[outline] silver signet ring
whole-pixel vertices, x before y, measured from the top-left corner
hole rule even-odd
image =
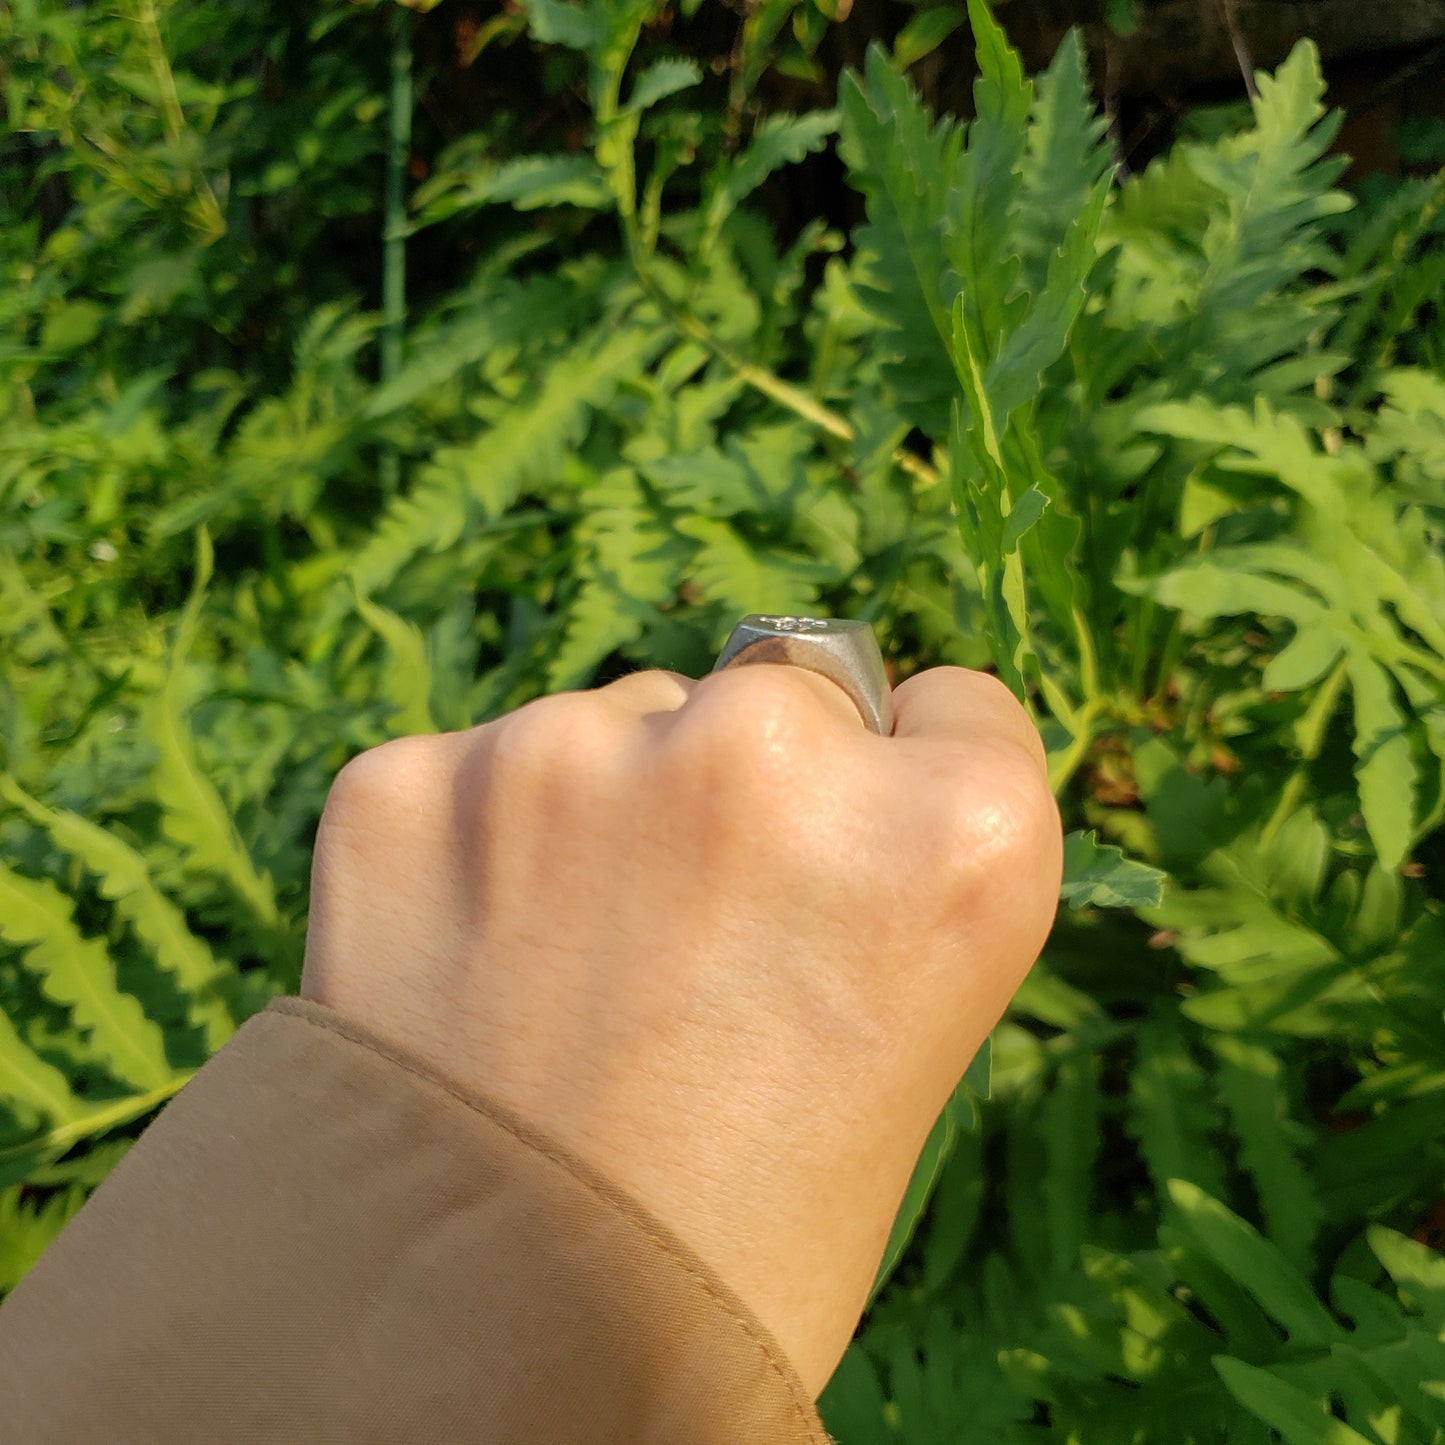
[[[869,730],[887,737],[892,734],[893,716],[890,687],[879,645],[869,624],[856,620],[768,615],[748,615],[735,626],[712,671],[749,663],[783,663],[806,669],[828,678],[851,697]]]

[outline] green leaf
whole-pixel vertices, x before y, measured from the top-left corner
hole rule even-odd
[[[1159,870],[1126,857],[1118,847],[1099,843],[1095,831],[1070,833],[1065,839],[1064,872],[1060,898],[1074,908],[1097,907],[1143,908],[1160,903],[1166,875]]]
[[[380,695],[393,705],[387,718],[405,735],[436,733],[438,729],[431,709],[432,669],[424,637],[416,625],[371,601],[357,592],[354,600],[359,615],[385,644],[388,662],[380,671]]]
[[[993,429],[1001,433],[1014,409],[1032,400],[1039,393],[1042,374],[1061,354],[1085,301],[1085,280],[1094,265],[1098,233],[1109,194],[1108,177],[1097,182],[1091,192],[1081,199],[1079,211],[1069,222],[1060,247],[1049,254],[1046,278],[1026,314],[985,362],[983,392],[986,396]],[[971,329],[965,329],[965,336],[971,339]]]
[[[1267,1226],[1268,1237],[1295,1268],[1307,1275],[1313,1271],[1313,1244],[1324,1217],[1313,1180],[1298,1158],[1297,1147],[1307,1139],[1307,1130],[1289,1118],[1289,1098],[1282,1064],[1276,1051],[1231,1035],[1215,1034],[1209,1043],[1221,1060],[1218,1086],[1240,1144],[1240,1160],[1251,1176]]]
[[[961,1088],[951,1096],[928,1135],[893,1224],[869,1297],[870,1306],[895,1270],[914,1234],[932,1196],[944,1166],[953,1151],[959,1130],[978,1127],[976,1110]]]
[[[641,113],[667,97],[697,85],[702,81],[702,72],[692,59],[665,58],[655,62],[645,70],[635,83],[623,108],[626,113]]]
[[[581,303],[575,287],[553,278],[541,276],[522,284],[505,283],[490,290],[483,301],[470,302],[449,319],[411,337],[404,366],[392,379],[376,388],[363,402],[362,415],[371,421],[387,417],[437,390],[465,370],[527,338],[554,335],[575,321]]]
[[[1298,691],[1323,678],[1335,664],[1345,647],[1345,637],[1326,620],[1313,625],[1301,626],[1288,644],[1268,662],[1260,683],[1266,691]]]
[[[1266,1241],[1255,1229],[1192,1183],[1178,1178],[1169,1182],[1168,1191],[1182,1222],[1182,1233],[1201,1253],[1242,1286],[1297,1344],[1323,1348],[1343,1338],[1343,1332],[1302,1276],[1275,1246]]]
[[[46,314],[40,337],[40,346],[43,351],[61,353],[73,351],[91,342],[100,331],[106,316],[105,308],[90,300],[77,300],[64,303]]]
[[[820,151],[838,128],[838,112],[818,111],[800,115],[774,114],[766,116],[758,125],[748,146],[727,164],[713,190],[707,209],[707,230],[714,234],[727,217],[773,173],[784,166],[798,163],[808,155]]]
[[[1110,322],[1149,345],[1157,375],[1169,376],[1176,396],[1198,385],[1240,399],[1260,394],[1259,378],[1283,356],[1311,349],[1330,311],[1317,302],[1307,281],[1314,270],[1333,270],[1334,261],[1319,239],[1319,222],[1353,205],[1350,197],[1331,188],[1342,167],[1338,157],[1323,159],[1338,126],[1338,117],[1323,119],[1323,81],[1314,43],[1303,39],[1273,76],[1260,80],[1253,127],[1203,144],[1185,142],[1124,185],[1108,237],[1121,243]]]
[[[582,337],[544,369],[522,398],[468,442],[437,447],[408,493],[390,503],[351,562],[357,590],[370,597],[394,579],[416,553],[436,551],[454,544],[478,521],[500,519],[526,487],[554,480],[569,452],[581,441],[596,409],[606,404],[624,382],[636,377],[670,337],[661,327],[609,322]]]
[[[28,1203],[21,1188],[13,1188],[0,1191],[0,1295],[11,1290],[37,1261],[85,1201],[86,1190],[72,1187],[35,1203]]]
[[[1129,1073],[1126,1127],[1137,1142],[1156,1189],[1162,1194],[1172,1180],[1187,1179],[1207,1193],[1223,1193],[1225,1181],[1215,1137],[1220,1131],[1221,1118],[1205,1073],[1185,1043],[1184,1031],[1177,1019],[1147,1019],[1137,1031],[1135,1059]]]
[[[164,685],[146,701],[143,711],[144,729],[158,749],[154,775],[157,796],[163,808],[166,833],[185,851],[189,868],[200,874],[211,874],[225,881],[264,928],[274,928],[279,917],[272,880],[254,864],[216,787],[201,769],[182,709],[183,668],[198,622],[213,564],[213,553],[208,533],[202,528],[198,534],[198,558],[195,582],[178,625]]]
[[[114,964],[103,941],[84,936],[74,922],[72,901],[46,880],[26,877],[7,868],[0,868],[0,938],[24,952],[25,967],[37,977],[46,998],[66,1008],[94,1057],[122,1081],[141,1091],[159,1086],[173,1077],[160,1027],[146,1016],[137,999],[117,988]]]
[[[985,1100],[991,1098],[992,1086],[992,1037],[986,1038],[966,1070],[962,1083],[964,1088],[975,1097]]]
[[[840,1441],[870,1441],[877,1445],[886,1445],[896,1438],[888,1423],[888,1403],[876,1371],[859,1340],[851,1343],[817,1403],[830,1438]]]
[[[1017,500],[1008,511],[1002,528],[1000,549],[1003,556],[1007,557],[1015,552],[1024,534],[1037,523],[1049,504],[1049,500],[1036,486],[1030,486]]]
[[[1420,1309],[1423,1323],[1438,1335],[1445,1331],[1445,1257],[1421,1243],[1380,1225],[1371,1225],[1367,1232],[1370,1247],[1401,1291]]]
[[[1362,815],[1383,867],[1394,869],[1405,859],[1413,837],[1413,803],[1417,774],[1405,728],[1405,719],[1394,700],[1388,674],[1357,646],[1348,652],[1347,666],[1353,692],[1355,715],[1354,747]]]
[[[748,611],[807,616],[816,609],[819,586],[834,580],[834,570],[805,558],[746,540],[728,523],[700,517],[678,517],[675,531],[702,544],[691,564],[692,579],[704,599],[718,604],[724,613],[744,616]]]
[[[1324,606],[1297,587],[1231,564],[1233,551],[1223,549],[1189,558],[1168,572],[1147,579],[1116,579],[1122,590],[1144,596],[1202,619],[1251,613],[1289,619],[1302,628],[1323,623],[1327,615]]]
[[[1139,24],[1138,0],[1105,0],[1104,11],[1105,24],[1117,35],[1126,38],[1134,33]]]
[[[602,170],[590,155],[536,155],[516,158],[501,164],[475,167],[462,184],[456,184],[448,175],[437,178],[448,184],[418,191],[416,199],[418,214],[416,225],[418,230],[446,218],[487,205],[509,205],[522,212],[553,206],[573,206],[594,211],[609,207],[613,198]]]
[[[1043,1226],[1048,1236],[1049,1252],[1054,1268],[1063,1273],[1078,1266],[1080,1252],[1091,1231],[1091,1198],[1094,1167],[1103,1140],[1100,1125],[1101,1101],[1097,1061],[1089,1051],[1076,1049],[1062,1060],[1041,1108],[1039,1120],[1044,1143],[1046,1165],[1042,1182]]]
[[[896,69],[904,70],[932,52],[962,25],[964,16],[959,9],[950,5],[936,5],[918,11],[904,26],[894,41],[892,59]]]
[[[857,234],[857,242],[869,260],[859,297],[877,314],[885,329],[881,342],[888,350],[883,372],[896,389],[905,416],[935,436],[946,430],[954,393],[952,302],[960,284],[945,246],[943,224],[964,135],[947,117],[932,124],[915,91],[893,70],[881,49],[869,49],[864,80],[847,72],[839,84],[842,152],[854,184],[866,197],[869,221]]]
[[[547,688],[553,692],[587,684],[596,665],[616,649],[636,641],[645,626],[656,623],[660,607],[674,600],[694,548],[677,537],[662,516],[652,506],[632,469],[618,468],[593,482],[590,472],[579,488],[586,511],[574,534],[578,553],[573,567],[580,584],[568,607],[563,639],[547,666]]]
[[[560,45],[574,50],[591,51],[599,49],[608,37],[606,14],[600,5],[575,5],[563,0],[520,0],[520,6],[526,17],[530,32],[539,43]]]
[[[73,855],[100,880],[102,890],[148,948],[154,961],[171,975],[185,996],[187,1021],[203,1031],[208,1052],[214,1052],[234,1033],[236,1024],[225,992],[234,970],[215,958],[206,942],[189,928],[185,915],[158,887],[144,856],[118,835],[70,811],[48,809],[24,792],[12,779],[0,774],[0,796],[21,810],[49,834],[56,846]]]
[[[78,1117],[85,1105],[74,1095],[64,1074],[42,1058],[23,1041],[8,1015],[0,1009],[0,1098],[18,1107],[20,1112],[36,1110],[46,1124],[66,1123]]]
[[[1227,1356],[1219,1356],[1214,1359],[1215,1368],[1232,1395],[1243,1405],[1279,1433],[1287,1445],[1376,1445],[1373,1441],[1333,1417],[1312,1397],[1264,1369]]]

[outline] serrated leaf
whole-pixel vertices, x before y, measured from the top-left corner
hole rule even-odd
[[[1324,1217],[1314,1183],[1296,1155],[1296,1144],[1304,1131],[1287,1117],[1288,1099],[1279,1055],[1266,1047],[1229,1035],[1214,1035],[1209,1043],[1221,1060],[1218,1088],[1240,1142],[1240,1160],[1252,1176],[1270,1239],[1296,1268],[1307,1274],[1313,1270],[1313,1243]]]
[[[198,535],[198,562],[195,582],[177,628],[164,686],[147,700],[142,711],[146,734],[158,745],[154,775],[156,794],[163,808],[165,832],[185,851],[189,867],[198,873],[219,876],[248,907],[262,928],[274,928],[279,918],[272,880],[253,863],[215,786],[201,769],[182,709],[182,670],[199,618],[212,568],[213,555],[208,534],[202,528]]]
[[[1172,1179],[1188,1179],[1207,1193],[1222,1193],[1226,1184],[1214,1139],[1221,1121],[1202,1067],[1185,1045],[1182,1027],[1173,1020],[1148,1020],[1138,1029],[1135,1059],[1129,1075],[1126,1128],[1136,1140],[1155,1186],[1162,1194]]]
[[[604,11],[600,7],[568,3],[568,0],[518,0],[527,21],[529,30],[537,41],[543,44],[555,44],[576,50],[589,51],[599,48],[607,39],[608,29]]]
[[[679,517],[675,523],[676,531],[702,544],[689,565],[690,577],[706,600],[720,604],[724,612],[739,615],[760,611],[789,615],[807,616],[815,609],[820,585],[836,580],[834,570],[805,558],[747,541],[728,523],[704,517]]]
[[[560,472],[564,459],[585,433],[595,409],[605,404],[624,381],[636,375],[670,338],[663,328],[610,322],[581,338],[544,370],[536,385],[495,423],[464,444],[438,447],[409,492],[391,502],[375,525],[371,537],[354,556],[351,567],[357,589],[369,597],[391,582],[416,553],[450,547],[477,522],[499,519],[527,486],[545,484]]]
[[[626,113],[641,113],[665,98],[699,84],[703,73],[692,59],[669,57],[657,61],[647,68],[635,83],[624,106]]]
[[[1146,579],[1117,579],[1122,590],[1146,596],[1199,618],[1210,618],[1250,613],[1287,618],[1302,627],[1320,622],[1327,616],[1323,605],[1295,586],[1231,565],[1228,550],[1220,550],[1188,559],[1168,572]]]
[[[941,230],[948,190],[957,168],[963,135],[949,118],[932,123],[914,90],[892,68],[883,52],[871,48],[862,80],[850,72],[841,79],[839,93],[843,154],[854,184],[867,199],[868,224],[858,232],[857,242],[873,260],[868,282],[860,288],[860,298],[880,317],[894,359],[884,365],[909,419],[937,436],[946,428],[956,385],[952,359],[953,333],[951,311],[958,284]]]
[[[0,938],[24,952],[24,966],[37,977],[47,998],[67,1009],[77,1028],[83,1032],[88,1049],[115,1077],[141,1091],[161,1086],[173,1077],[160,1027],[146,1016],[137,999],[118,988],[114,965],[103,942],[83,935],[74,922],[72,901],[47,880],[26,877],[6,868],[0,868]]]
[[[1061,898],[1072,907],[1113,907],[1140,908],[1156,905],[1161,901],[1166,873],[1125,856],[1120,848],[1099,843],[1096,831],[1070,833],[1065,839],[1064,868]]]
[[[585,684],[596,665],[616,649],[634,641],[656,616],[658,608],[674,598],[693,549],[671,532],[663,517],[652,507],[632,469],[619,468],[582,488],[585,513],[575,532],[578,556],[574,566],[580,585],[568,608],[563,640],[547,667],[548,690],[565,690]]]
[[[1352,686],[1355,714],[1354,747],[1362,815],[1383,867],[1395,868],[1404,860],[1413,836],[1413,805],[1417,774],[1405,728],[1405,719],[1394,700],[1388,676],[1361,648],[1349,649],[1347,667]]]
[[[770,114],[760,122],[749,144],[727,167],[721,182],[714,190],[708,207],[707,227],[714,232],[732,211],[776,170],[798,162],[821,149],[838,128],[838,112],[818,111],[800,115]]]
[[[380,693],[393,706],[388,718],[405,736],[438,732],[431,708],[432,669],[423,635],[416,625],[371,601],[358,592],[355,599],[358,614],[385,644],[387,663],[380,671]]]
[[[454,215],[487,205],[510,205],[521,212],[554,206],[571,206],[594,210],[609,207],[613,199],[604,174],[591,155],[535,155],[516,158],[495,166],[480,167],[461,185],[452,185],[431,195],[419,191],[417,227],[423,227]]]
[[[85,1107],[73,1093],[65,1075],[44,1059],[22,1040],[13,1023],[4,1010],[0,1010],[0,1099],[11,1101],[24,1110],[37,1110],[46,1123],[66,1123],[78,1117]]]
[[[17,1187],[0,1191],[0,1295],[12,1289],[37,1261],[85,1201],[87,1191],[73,1186],[34,1203],[25,1200],[25,1191]]]
[[[694,453],[670,455],[639,463],[641,473],[658,487],[667,503],[686,512],[697,512],[711,517],[726,518],[757,510],[765,499],[761,497],[746,466],[714,447]]]
[[[363,403],[362,414],[373,421],[397,412],[508,345],[528,337],[554,335],[575,321],[580,302],[574,287],[551,277],[538,277],[521,284],[505,282],[489,290],[484,303],[470,305],[446,321],[411,339],[404,365],[397,375],[374,390]]]
[[[118,835],[68,811],[45,808],[6,777],[0,775],[0,796],[22,810],[49,834],[56,846],[76,857],[100,882],[103,895],[116,903],[117,910],[148,948],[156,964],[171,975],[186,998],[186,1019],[203,1031],[208,1052],[215,1052],[235,1031],[236,1023],[221,987],[234,971],[215,958],[206,942],[191,930],[183,912],[157,887],[145,858]]]
[[[1082,200],[1079,211],[1069,221],[1059,248],[1049,252],[1046,275],[1028,310],[985,363],[983,388],[992,416],[991,425],[1001,433],[1014,409],[1027,403],[1038,393],[1042,374],[1060,355],[1085,302],[1084,282],[1094,263],[1098,233],[1109,194],[1108,177],[1101,179]]]

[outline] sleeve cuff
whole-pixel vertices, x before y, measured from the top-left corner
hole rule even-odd
[[[545,1442],[826,1444],[828,1438],[800,1379],[768,1331],[710,1268],[636,1201],[535,1128],[314,1002],[284,997],[250,1020],[171,1103],[7,1301],[0,1315],[0,1410],[17,1439],[70,1441],[271,1440]]]

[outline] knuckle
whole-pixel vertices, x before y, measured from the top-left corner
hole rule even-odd
[[[694,708],[683,708],[678,732],[689,743],[720,760],[768,769],[793,767],[799,758],[816,752],[821,742],[816,700],[785,667],[752,666],[741,667],[715,675]]]
[[[948,786],[936,794],[944,814],[942,832],[949,846],[940,854],[953,875],[970,886],[999,876],[1002,869],[1029,869],[1048,864],[1061,847],[1062,830],[1058,806],[1030,750],[1023,744],[999,740],[987,747],[973,749],[967,766],[959,769]]]
[[[364,824],[371,818],[391,811],[415,796],[430,783],[435,771],[435,742],[427,737],[407,737],[393,740],[358,754],[344,766],[333,781],[326,803],[324,818],[331,826]]]
[[[591,693],[567,693],[538,698],[498,722],[492,738],[491,763],[502,781],[527,785],[564,777],[571,779],[595,771],[603,755],[614,745],[621,720]]]

